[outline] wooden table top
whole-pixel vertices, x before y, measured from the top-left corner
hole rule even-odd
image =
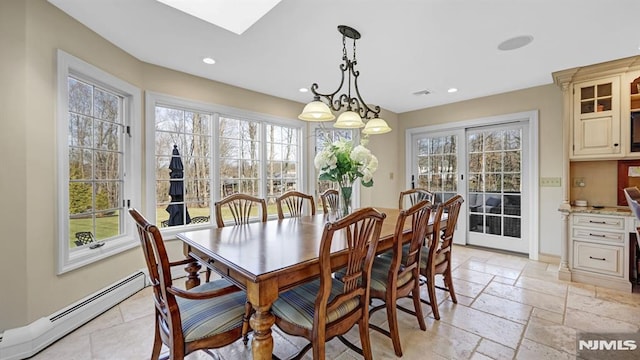
[[[207,255],[211,258],[233,268],[251,281],[267,278],[272,274],[285,271],[289,268],[293,269],[300,266],[318,262],[318,254],[324,226],[330,219],[329,215],[319,214],[314,216],[307,216],[262,222],[219,228],[210,228],[181,233],[176,236],[189,246]],[[376,208],[387,215],[382,228],[379,246],[379,250],[389,248],[392,242],[399,210],[388,208]],[[332,243],[332,253],[337,253],[346,249],[346,244],[341,232],[337,232]]]

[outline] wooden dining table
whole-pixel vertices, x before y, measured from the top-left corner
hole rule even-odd
[[[255,311],[250,321],[254,333],[252,343],[252,355],[254,359],[272,359],[273,341],[271,328],[275,322],[275,317],[270,311],[272,303],[278,298],[279,293],[319,276],[319,252],[324,226],[328,221],[332,221],[332,215],[318,214],[311,216],[306,216],[216,228],[201,229],[177,234],[177,238],[184,243],[184,254],[195,261],[184,269],[189,273],[186,286],[190,288],[200,283],[198,272],[201,267],[199,263],[204,264],[241,288],[246,290],[248,299]],[[382,208],[375,208],[386,215],[381,232],[380,241],[377,248],[379,253],[391,248],[397,220],[400,209]],[[344,266],[347,260],[346,241],[337,232],[332,243],[331,265],[334,270]],[[410,221],[406,223],[405,238],[410,234]],[[440,226],[446,225],[446,214],[444,214]],[[429,228],[433,230],[433,219]]]

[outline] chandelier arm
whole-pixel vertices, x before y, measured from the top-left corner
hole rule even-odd
[[[326,99],[331,109],[335,111],[339,111],[346,106],[348,110],[356,111],[362,118],[370,118],[379,117],[380,110],[380,106],[369,107],[363,99],[358,86],[358,79],[360,72],[354,68],[357,62],[348,60],[347,58],[343,57],[344,63],[339,66],[341,73],[341,80],[337,89],[331,93],[322,93],[317,90],[319,86],[316,82],[311,87],[311,91],[315,96]],[[342,94],[336,99],[336,95],[344,87],[345,81],[345,74],[348,71],[353,78],[355,97],[350,97],[350,84],[349,84],[348,94]]]
[[[357,111],[362,118],[370,119],[371,118],[379,117],[380,110],[380,106],[373,106],[373,109],[369,107],[362,97],[359,90],[358,84],[358,80],[360,73],[359,71],[355,70],[354,66],[357,62],[352,62],[351,73],[354,79],[354,84],[355,96],[352,101],[358,104]]]
[[[311,92],[317,97],[326,99],[331,109],[335,111],[339,111],[342,107],[342,102],[340,97],[334,100],[335,95],[341,90],[344,85],[345,81],[345,74],[350,67],[350,63],[347,57],[343,56],[344,63],[340,64],[339,68],[341,71],[341,78],[340,83],[338,87],[334,92],[330,93],[322,93],[318,91],[319,84],[315,83],[311,86]]]

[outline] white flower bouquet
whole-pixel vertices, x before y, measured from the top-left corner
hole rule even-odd
[[[377,158],[362,144],[353,147],[353,143],[350,140],[340,139],[328,145],[320,152],[316,156],[314,160],[316,168],[320,171],[319,176],[319,180],[325,180],[337,182],[341,188],[352,186],[356,179],[361,178],[361,184],[366,187],[371,187],[373,184],[373,173],[377,170],[378,164]]]

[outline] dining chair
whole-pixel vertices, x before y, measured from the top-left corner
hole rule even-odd
[[[250,195],[238,193],[234,193],[215,203],[216,217],[216,222],[218,227],[224,227],[223,209],[228,209],[233,219],[235,225],[245,224],[250,222],[253,218],[252,213],[254,206],[259,209],[260,214],[258,218],[263,222],[267,221],[267,209],[265,199],[255,197]]]
[[[383,304],[370,308],[369,316],[382,309],[386,309],[389,331],[370,323],[369,327],[391,338],[396,356],[401,357],[402,353],[396,307],[397,298],[409,297],[413,298],[414,311],[408,311],[416,316],[420,329],[426,332],[426,327],[423,316],[420,298],[420,258],[424,240],[427,235],[429,221],[432,211],[432,204],[426,200],[421,200],[410,208],[399,213],[394,234],[392,250],[385,252],[385,256],[379,256],[375,258],[372,268],[371,277],[371,299],[383,300]],[[410,225],[410,240],[406,239],[407,221]],[[438,231],[439,219],[435,219],[434,231]],[[436,218],[441,213],[436,210]],[[399,309],[404,310],[401,306]]]
[[[310,207],[310,214],[315,215],[316,211],[315,202],[313,196],[296,191],[288,191],[276,199],[277,210],[279,219],[284,219],[285,217],[283,206],[286,207],[289,217],[298,217],[303,215],[305,204],[305,202],[308,202]]]
[[[166,251],[161,233],[157,227],[151,224],[135,209],[129,209],[130,214],[136,223],[153,290],[155,309],[155,333],[151,359],[158,359],[163,343],[169,348],[169,359],[182,359],[188,354],[198,350],[223,347],[236,341],[242,337],[243,320],[245,311],[246,293],[228,281],[223,279],[205,283],[188,290],[184,290],[173,285],[170,268],[191,263],[193,259],[171,262]]]
[[[426,200],[432,203],[434,202],[434,194],[431,192],[423,188],[413,188],[415,189],[410,189],[400,192],[399,201],[399,209],[403,209],[407,207],[411,207],[418,203],[418,202],[422,200]]]
[[[337,337],[353,349],[352,345],[342,336],[358,323],[362,350],[357,349],[367,360],[372,358],[371,345],[369,336],[368,313],[371,269],[385,215],[372,208],[364,208],[334,222],[325,223],[319,251],[319,264],[320,274],[319,278],[297,286],[281,294],[272,306],[272,312],[276,319],[275,324],[286,334],[303,337],[310,342],[294,358],[299,359],[312,347],[314,360],[325,359],[325,342]],[[340,281],[332,277],[331,254],[332,243],[337,241],[345,244],[346,250],[344,251],[347,261],[344,278]]]
[[[339,191],[335,189],[329,189],[325,191],[320,195],[324,214],[329,212],[338,210],[339,202]]]
[[[421,255],[420,268],[421,275],[426,278],[426,284],[428,291],[429,301],[421,299],[422,302],[430,305],[435,319],[439,320],[440,318],[437,299],[435,291],[436,288],[449,292],[453,303],[457,303],[451,272],[452,269],[451,258],[453,238],[461,206],[464,201],[461,195],[456,195],[441,205],[441,209],[442,213],[447,214],[447,221],[440,234],[434,230],[432,234],[430,242],[427,246],[423,246]],[[445,287],[435,285],[435,275],[443,275]]]

